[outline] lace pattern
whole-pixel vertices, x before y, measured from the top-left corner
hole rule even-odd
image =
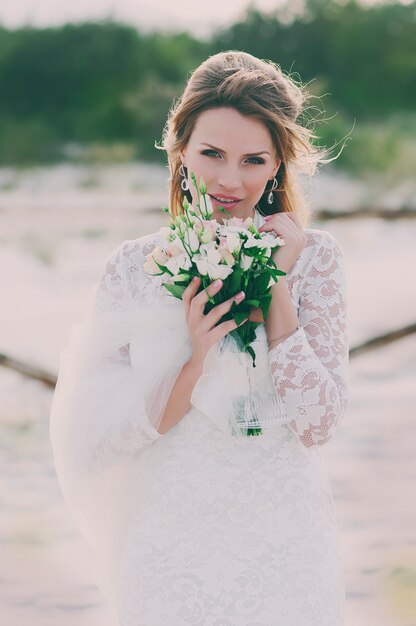
[[[292,419],[261,437],[228,438],[200,411],[192,408],[177,425],[162,436],[157,430],[157,419],[186,354],[179,301],[167,300],[166,312],[154,320],[152,305],[168,297],[160,278],[143,273],[144,258],[158,242],[157,234],[123,242],[112,254],[94,292],[88,324],[81,325],[80,333],[62,361],[51,417],[51,436],[57,471],[64,496],[83,535],[95,549],[96,579],[117,615],[120,626],[255,626],[341,626],[344,596],[342,567],[337,550],[336,525],[329,482],[322,465],[319,446],[327,441],[347,407],[347,346],[345,326],[345,282],[340,251],[334,239],[326,232],[307,230],[307,244],[288,276],[288,284],[302,327],[267,353],[265,369]],[[133,325],[143,323],[154,339],[156,328],[163,328],[157,348],[138,344]],[[149,398],[143,392],[154,378],[156,384]]]
[[[331,437],[339,420],[345,415],[348,407],[348,354],[346,292],[346,284],[342,253],[334,237],[326,232],[308,228],[306,246],[287,277],[289,289],[298,311],[300,328],[269,350],[269,360],[272,379],[290,419],[287,426],[308,447],[325,444]],[[158,242],[157,233],[135,241],[125,241],[113,254],[107,263],[106,270],[100,281],[96,304],[96,315],[111,310],[121,310],[125,301],[132,300],[150,303],[156,298],[166,297],[161,278],[145,274],[142,269],[145,256],[151,252]],[[117,347],[116,360],[130,368],[130,344]],[[151,428],[143,432],[143,445],[147,445],[162,435]],[[115,452],[114,439],[109,448]],[[130,436],[128,451],[133,440]]]
[[[123,335],[129,337],[131,331],[129,327],[130,319],[126,313],[130,305],[139,302],[144,304],[160,294],[161,284],[157,277],[148,277],[142,270],[145,254],[156,245],[153,239],[148,243],[145,238],[139,241],[126,240],[111,255],[94,291],[92,313],[95,324],[108,321],[113,331],[115,324],[125,324]],[[96,424],[97,441],[93,455],[89,461],[89,469],[94,472],[102,471],[122,460],[127,459],[160,438],[162,434],[156,429],[157,423],[156,417],[147,415],[141,404],[139,387],[137,384],[137,403],[121,414],[119,409],[108,421],[108,428],[102,433]],[[100,370],[106,362],[114,368],[114,385],[115,397],[123,398],[123,385],[127,385],[124,399],[132,396],[127,390],[132,384],[133,374],[130,351],[130,341],[121,345],[114,344],[96,364]]]
[[[346,285],[342,254],[336,240],[328,232],[309,230],[307,234],[307,244],[298,262],[294,266],[288,283],[294,297],[294,284],[297,284],[298,312],[301,327],[289,337],[276,345],[269,352],[271,373],[279,394],[285,405],[287,415],[292,418],[288,425],[291,430],[298,435],[305,446],[310,447],[326,443],[333,433],[337,423],[346,413],[348,406],[348,358]],[[304,259],[308,259],[306,273],[300,273],[305,264]]]

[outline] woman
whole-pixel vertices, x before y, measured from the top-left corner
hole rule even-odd
[[[235,217],[252,217],[259,229],[280,235],[286,243],[273,253],[276,264],[288,274],[272,287],[272,301],[266,321],[257,327],[256,351],[258,383],[278,396],[283,412],[258,437],[234,438],[223,428],[225,405],[232,380],[242,392],[246,378],[224,355],[225,338],[236,325],[234,321],[219,322],[234,300],[242,301],[241,293],[204,315],[206,299],[221,289],[221,283],[212,283],[205,292],[195,280],[184,292],[183,301],[170,297],[158,276],[149,276],[143,269],[146,258],[160,241],[160,232],[124,242],[114,251],[95,289],[87,318],[75,327],[69,345],[63,354],[51,415],[51,437],[57,472],[66,502],[93,552],[98,581],[120,626],[272,626],[336,626],[343,623],[344,579],[339,553],[332,495],[320,449],[331,437],[348,405],[348,350],[346,330],[346,290],[342,254],[334,237],[325,231],[306,228],[307,212],[295,179],[298,171],[312,171],[324,154],[310,144],[311,132],[297,122],[306,100],[304,91],[274,65],[242,52],[231,51],[211,56],[193,73],[181,99],[173,106],[165,129],[163,146],[169,157],[172,214],[180,212],[184,196],[195,205],[196,193],[189,172],[205,180],[217,220],[222,218],[221,205]],[[259,310],[249,314],[259,321]]]

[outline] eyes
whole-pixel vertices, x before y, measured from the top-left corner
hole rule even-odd
[[[266,162],[260,157],[248,157],[247,161],[252,161],[252,164],[263,164]],[[212,152],[213,153],[218,155],[219,154],[217,151],[210,149],[206,149],[208,150],[204,150],[200,153],[203,155],[209,156],[213,156]]]

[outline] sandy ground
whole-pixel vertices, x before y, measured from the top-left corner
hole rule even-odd
[[[166,168],[134,166],[119,168],[73,168],[67,166],[21,173],[0,169],[0,277],[4,292],[0,312],[0,351],[56,373],[60,350],[64,347],[71,324],[80,319],[86,300],[111,251],[123,241],[157,230],[166,218],[158,208],[166,202]],[[349,413],[323,451],[333,488],[347,585],[346,626],[416,626],[416,532],[414,495],[415,473],[415,432],[416,336],[351,360],[351,404]],[[0,623],[10,626],[112,626],[100,592],[95,586],[79,535],[67,513],[56,480],[48,437],[48,420],[52,391],[7,369],[0,370],[0,538]],[[344,251],[348,280],[350,342],[352,346],[371,336],[416,320],[416,298],[413,273],[415,259],[416,221],[386,222],[375,220],[357,220],[352,223],[343,221],[312,224],[334,233]],[[352,208],[368,201],[370,189],[340,176],[323,177],[309,189],[314,207]],[[398,196],[384,194],[384,206],[394,206]],[[403,183],[400,192],[406,196],[412,187]]]

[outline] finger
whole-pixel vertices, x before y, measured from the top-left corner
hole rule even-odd
[[[245,297],[244,292],[240,292],[231,298],[222,303],[219,304],[213,308],[210,312],[205,315],[205,320],[204,325],[207,331],[208,330],[212,329],[223,316],[231,309],[233,302],[240,303]]]
[[[234,319],[225,321],[212,329],[210,333],[215,341],[216,342],[223,338],[227,334],[233,330],[241,326],[246,322],[248,318],[246,318],[238,325]]]
[[[267,221],[263,224],[259,230],[259,232],[271,232],[273,231],[279,236],[285,237],[286,234],[294,233],[298,231],[298,227],[295,225],[294,221],[287,217],[283,219],[279,219],[280,215],[278,216],[272,216],[277,219]],[[281,214],[282,216],[285,214]]]
[[[223,285],[223,281],[218,279],[209,285],[199,293],[192,299],[190,303],[189,316],[190,323],[200,322],[199,320],[204,317],[204,309],[205,305],[208,301],[209,297],[213,296],[221,289]]]
[[[214,295],[222,288],[223,284],[222,280],[218,279],[209,285],[198,294],[194,297],[191,303],[191,310],[195,310],[199,312],[200,315],[203,315],[204,305],[208,302],[209,298]]]
[[[296,211],[291,211],[293,212],[288,212],[287,214],[290,219],[297,224],[298,227],[303,229],[303,225],[301,219],[299,215]]]
[[[189,313],[190,306],[192,298],[195,296],[200,285],[201,280],[200,277],[194,277],[188,285],[183,292],[182,297],[183,302],[185,307],[186,317],[188,317]]]
[[[189,302],[191,298],[195,295],[199,287],[201,279],[198,277],[193,277],[193,278],[184,290],[182,294],[182,300],[186,302]]]
[[[290,232],[291,224],[293,227],[293,222],[288,222],[284,224],[273,222],[268,222],[261,226],[258,232],[275,232],[279,236],[284,237],[286,233]]]

